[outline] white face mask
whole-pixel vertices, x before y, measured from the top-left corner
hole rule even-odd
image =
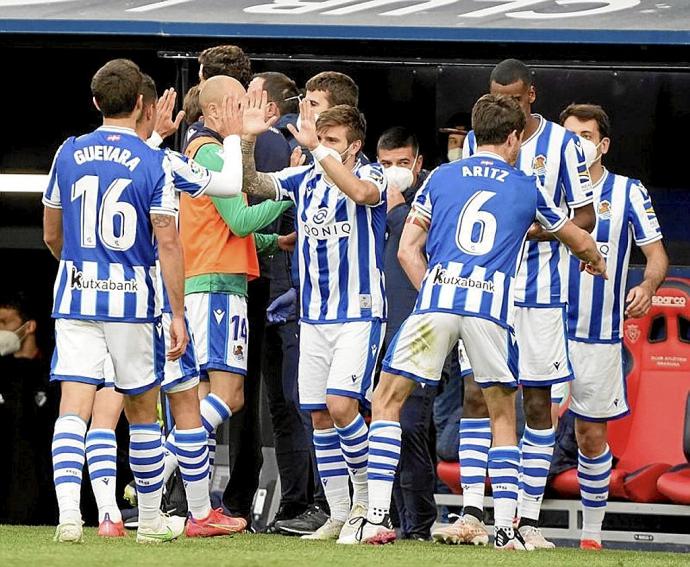
[[[460,159],[461,159],[462,155],[462,148],[458,147],[450,149],[447,152],[447,157],[450,162]]]
[[[412,171],[410,169],[400,166],[394,166],[396,165],[383,169],[389,185],[393,188],[397,189],[402,193],[412,185],[414,178]]]
[[[24,327],[27,325],[28,321],[14,331],[4,330],[0,330],[0,356],[4,356],[16,353],[20,350],[22,337],[20,337],[19,332]]]
[[[594,164],[601,159],[601,155],[597,152],[602,142],[596,145],[590,140],[584,138],[580,138],[581,145],[585,156],[586,167],[589,169]]]

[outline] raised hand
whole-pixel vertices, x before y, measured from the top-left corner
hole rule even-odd
[[[316,121],[314,117],[314,111],[307,99],[301,101],[299,105],[300,111],[300,126],[299,130],[291,124],[288,124],[287,127],[290,132],[296,139],[300,146],[306,147],[307,149],[312,150],[318,146],[319,142],[316,130]]]
[[[238,98],[234,96],[226,95],[223,100],[222,111],[218,128],[218,132],[223,138],[233,135],[241,135],[243,132],[243,109]]]
[[[290,166],[293,167],[302,166],[306,161],[306,155],[302,151],[301,146],[296,146],[292,152],[290,158]]]
[[[175,106],[177,94],[174,88],[170,88],[165,90],[156,105],[157,114],[154,129],[163,139],[175,133],[178,129],[185,115],[185,111],[179,111],[173,121],[172,117]]]
[[[277,121],[278,117],[273,117],[266,120],[266,111],[268,104],[268,96],[266,91],[251,89],[243,99],[241,104],[243,115],[243,135],[252,136],[257,136],[266,131]]]

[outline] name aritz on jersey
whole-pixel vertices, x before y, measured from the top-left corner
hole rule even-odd
[[[477,288],[490,293],[494,293],[494,282],[456,275],[449,274],[447,270],[439,266],[437,266],[432,274],[432,283],[435,285],[449,285],[464,288]]]
[[[482,166],[471,166],[464,165],[462,168],[462,176],[485,177],[496,180],[503,183],[510,173],[510,171],[493,167],[481,165]]]
[[[122,164],[133,172],[142,160],[138,157],[132,157],[132,153],[128,150],[119,147],[111,146],[95,145],[97,146],[87,146],[74,152],[73,156],[76,163],[80,165],[92,161],[110,161]]]
[[[116,291],[135,293],[138,291],[138,282],[133,279],[126,281],[115,281],[108,279],[103,280],[87,278],[84,274],[75,267],[72,267],[72,271],[70,277],[70,288],[78,290]]]

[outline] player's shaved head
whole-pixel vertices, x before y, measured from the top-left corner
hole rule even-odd
[[[219,75],[206,80],[200,85],[199,102],[203,115],[207,114],[210,105],[222,105],[225,96],[233,96],[240,97],[245,94],[245,90],[241,83],[237,80],[227,76]]]

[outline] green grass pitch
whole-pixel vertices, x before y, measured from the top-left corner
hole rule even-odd
[[[331,542],[308,542],[280,536],[246,534],[227,538],[189,539],[182,538],[173,543],[157,545],[137,545],[133,533],[120,540],[105,540],[97,537],[94,529],[86,529],[83,544],[57,544],[52,541],[53,528],[43,527],[0,526],[0,566],[78,567],[83,566],[140,566],[163,567],[172,566],[201,567],[205,566],[260,567],[284,566],[295,567],[383,567],[506,566],[535,567],[582,566],[590,567],[609,566],[625,566],[638,567],[690,565],[690,554],[621,551],[585,552],[573,549],[533,552],[498,552],[490,548],[478,548],[463,546],[448,546],[417,542],[400,542],[382,547],[366,546],[344,547]]]

